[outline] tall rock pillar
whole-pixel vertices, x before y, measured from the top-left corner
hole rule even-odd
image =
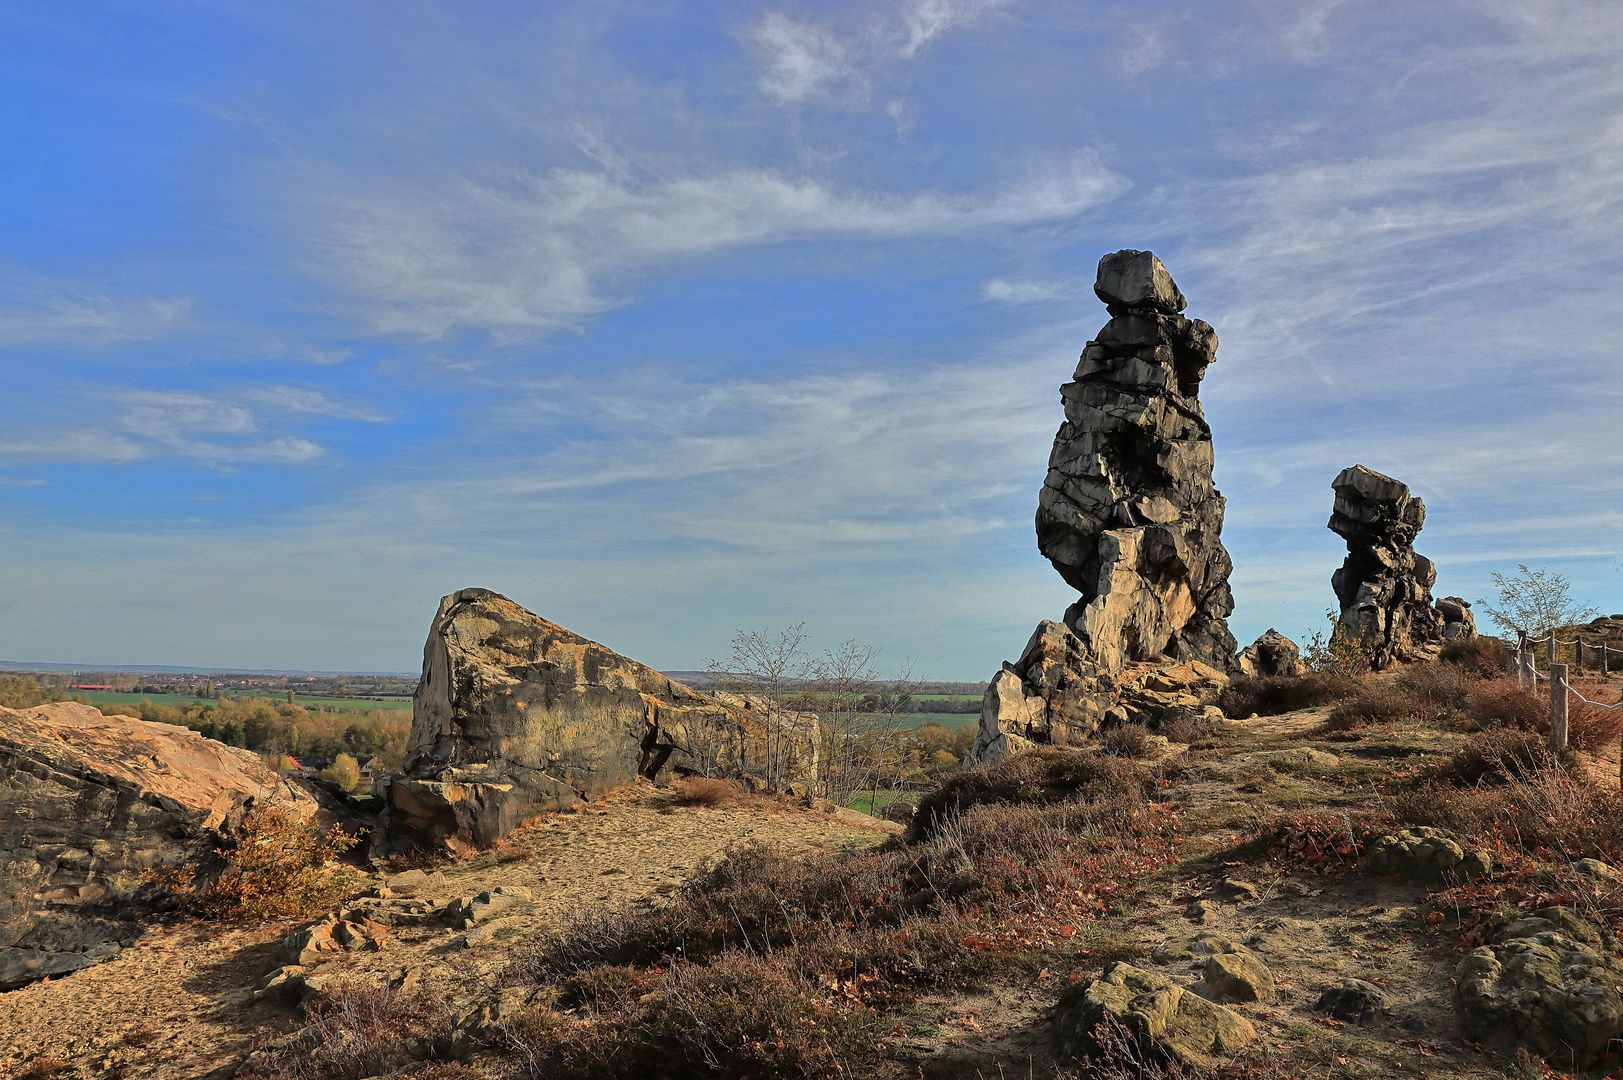
[[[1186,300],[1154,253],[1123,250],[1101,259],[1095,291],[1113,317],[1086,347],[1072,380],[1061,388],[1066,418],[1056,436],[1036,516],[1037,547],[1081,597],[1065,614],[1065,623],[1086,643],[1096,662],[1106,670],[1164,655],[1234,669],[1236,643],[1225,622],[1234,605],[1227,578],[1233,566],[1220,538],[1225,501],[1212,482],[1213,440],[1197,394],[1207,366],[1214,361],[1218,338],[1209,323],[1180,316]]]
[[[1208,323],[1183,317],[1185,299],[1162,263],[1151,252],[1127,249],[1102,257],[1094,290],[1112,318],[1085,348],[1072,380],[1061,387],[1065,418],[1056,435],[1036,515],[1037,547],[1081,597],[1065,612],[1064,623],[1042,622],[1016,664],[1005,664],[988,689],[971,761],[984,763],[1033,744],[1075,742],[1092,735],[1110,708],[1124,666],[1141,661],[1201,662],[1214,677],[1236,669],[1236,643],[1225,622],[1234,607],[1228,577],[1233,565],[1220,540],[1225,501],[1212,482],[1213,440],[1197,394],[1206,369],[1214,360],[1218,337]]]
[[[1378,670],[1396,661],[1412,659],[1418,648],[1441,637],[1445,616],[1433,608],[1430,590],[1437,577],[1434,563],[1414,551],[1413,542],[1423,527],[1426,511],[1422,499],[1411,495],[1406,484],[1357,464],[1341,471],[1332,483],[1336,498],[1328,527],[1346,540],[1349,552],[1342,566],[1332,575],[1332,585],[1340,603],[1339,632],[1361,638],[1371,646],[1373,667]]]

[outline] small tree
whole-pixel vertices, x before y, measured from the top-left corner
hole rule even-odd
[[[1518,565],[1518,574],[1511,576],[1491,571],[1490,576],[1499,591],[1499,607],[1482,600],[1477,602],[1499,627],[1511,633],[1538,639],[1560,628],[1578,623],[1596,614],[1596,609],[1578,603],[1570,596],[1570,583],[1564,576],[1543,570],[1534,571],[1525,565]]]
[[[736,631],[729,660],[725,663],[712,659],[703,661],[710,679],[723,690],[752,698],[762,705],[765,714],[762,753],[768,786],[775,791],[784,779],[793,748],[793,736],[786,712],[790,697],[803,687],[812,670],[811,660],[804,648],[806,637],[802,623],[782,629],[775,638],[766,630]],[[745,756],[741,745],[739,756],[740,764]]]
[[[1372,669],[1375,653],[1374,644],[1363,636],[1347,630],[1335,611],[1327,609],[1326,617],[1331,627],[1328,637],[1322,632],[1310,633],[1302,650],[1301,658],[1308,670],[1315,673],[1351,676],[1366,674]]]
[[[821,745],[819,779],[828,798],[844,806],[860,791],[874,792],[896,786],[913,766],[904,720],[916,689],[906,668],[888,683],[878,679],[878,649],[850,640],[828,651],[812,665],[811,677],[802,700],[803,707],[818,716]]]
[[[320,776],[336,784],[346,792],[354,790],[360,783],[360,769],[356,758],[346,753],[338,753],[331,765],[319,772]]]

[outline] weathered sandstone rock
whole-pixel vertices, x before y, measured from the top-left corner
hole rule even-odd
[[[1117,694],[1120,672],[1134,663],[1202,662],[1222,677],[1236,667],[1235,642],[1224,621],[1234,606],[1227,579],[1232,565],[1220,539],[1225,501],[1212,483],[1212,443],[1197,392],[1218,343],[1210,325],[1179,315],[1186,302],[1166,269],[1150,251],[1123,250],[1101,258],[1095,290],[1113,317],[1085,349],[1071,381],[1060,388],[1066,416],[1055,438],[1035,520],[1038,549],[1081,596],[1060,622],[1042,621],[1019,658],[992,679],[983,705],[981,728],[967,763],[989,764],[1040,744],[1074,744],[1087,739],[1123,704]],[[1114,720],[1142,720],[1127,707]],[[1152,716],[1168,703],[1145,699]],[[1183,708],[1203,708],[1191,694]]]
[[[1332,483],[1335,494],[1334,509],[1328,527],[1346,540],[1349,553],[1342,567],[1331,578],[1341,608],[1339,631],[1361,638],[1372,647],[1374,668],[1381,669],[1396,661],[1414,658],[1418,647],[1441,637],[1440,617],[1432,607],[1430,589],[1437,579],[1434,563],[1414,551],[1413,542],[1425,522],[1425,506],[1402,482],[1356,464],[1340,472]]]
[[[210,740],[184,728],[119,716],[106,716],[86,705],[59,702],[24,710],[0,709],[0,991],[46,976],[65,974],[116,954],[138,931],[125,917],[137,913],[152,892],[141,875],[200,858],[219,841],[212,832],[238,820],[254,799],[285,798],[313,813],[314,800],[268,771],[254,754]]]
[[[1243,675],[1254,677],[1280,676],[1295,677],[1302,675],[1299,647],[1289,638],[1271,628],[1238,654],[1238,668]]]
[[[486,847],[528,818],[562,808],[643,777],[668,777],[678,768],[718,775],[755,774],[781,783],[816,772],[816,719],[787,713],[774,718],[759,701],[733,695],[700,693],[535,615],[497,593],[475,587],[444,597],[428,635],[405,764],[378,785],[387,799],[385,833],[392,843],[428,842],[460,847]]]
[[[1178,315],[1185,301],[1154,253],[1126,250],[1102,258],[1095,292],[1108,304],[1112,319],[1086,347],[1072,381],[1061,388],[1066,418],[1057,433],[1036,518],[1038,548],[1081,597],[1064,618],[1104,671],[1160,656],[1203,660],[1227,671],[1234,667],[1235,643],[1224,621],[1234,606],[1228,583],[1231,561],[1220,540],[1225,501],[1212,483],[1212,440],[1197,394],[1205,369],[1214,359],[1218,339],[1209,324]]]
[[[1563,907],[1542,909],[1501,929],[1490,944],[1473,950],[1457,968],[1454,1001],[1462,1030],[1472,1037],[1499,1042],[1505,1039],[1529,1048],[1564,1068],[1585,1069],[1623,1033],[1623,961],[1617,960],[1618,943],[1612,935]]]
[[[1369,847],[1369,870],[1376,875],[1397,875],[1408,879],[1434,881],[1447,879],[1461,881],[1484,877],[1493,873],[1494,861],[1491,852],[1484,850],[1467,851],[1446,831],[1430,827],[1412,827],[1376,839]]]
[[[1477,632],[1470,602],[1458,597],[1451,596],[1436,600],[1435,607],[1441,626],[1441,635],[1444,640],[1467,639],[1477,636]]]
[[[1193,1068],[1209,1068],[1256,1038],[1256,1030],[1248,1020],[1222,1005],[1207,1000],[1159,975],[1118,961],[1095,980],[1062,996],[1055,1010],[1053,1025],[1055,1049],[1061,1059],[1088,1057],[1099,1049],[1095,1034],[1099,1025],[1108,1019],[1116,1021],[1140,1041],[1144,1048],[1157,1056]]]

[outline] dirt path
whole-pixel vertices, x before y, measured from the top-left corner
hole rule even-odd
[[[179,1080],[228,1075],[262,1033],[291,1030],[298,1014],[291,1006],[251,1002],[253,985],[270,966],[281,938],[309,920],[238,927],[185,923],[154,927],[114,960],[84,971],[0,995],[0,1077],[22,1071],[28,1064],[53,1055],[81,1067],[80,1075]],[[757,841],[831,854],[868,847],[890,835],[885,827],[762,801],[716,809],[679,806],[668,791],[637,789],[610,796],[579,813],[555,815],[515,835],[508,849],[444,868],[444,879],[417,895],[443,901],[504,885],[529,887],[536,899],[512,917],[500,940],[509,943],[594,906],[655,903],[708,861],[735,844]],[[382,952],[348,954],[321,969],[324,975],[373,979],[431,960],[423,969],[428,983],[454,982],[499,968],[506,950],[501,943],[463,949],[459,934],[437,923],[419,928],[399,928]]]

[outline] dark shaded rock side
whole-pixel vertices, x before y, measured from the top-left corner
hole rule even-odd
[[[252,752],[227,746],[180,727],[103,714],[90,706],[68,702],[20,710],[0,709],[0,991],[44,977],[62,975],[114,956],[140,932],[137,918],[163,899],[143,874],[203,860],[257,799],[286,798],[307,814],[316,812],[315,799],[270,772]]]
[[[1434,563],[1414,551],[1413,543],[1425,521],[1425,507],[1421,498],[1411,495],[1406,484],[1357,464],[1339,472],[1332,484],[1335,493],[1334,508],[1328,527],[1346,540],[1349,555],[1331,579],[1340,604],[1339,631],[1365,640],[1373,650],[1373,665],[1378,671],[1397,661],[1415,659],[1421,647],[1441,638],[1444,618],[1433,606],[1430,590],[1437,577]]]

